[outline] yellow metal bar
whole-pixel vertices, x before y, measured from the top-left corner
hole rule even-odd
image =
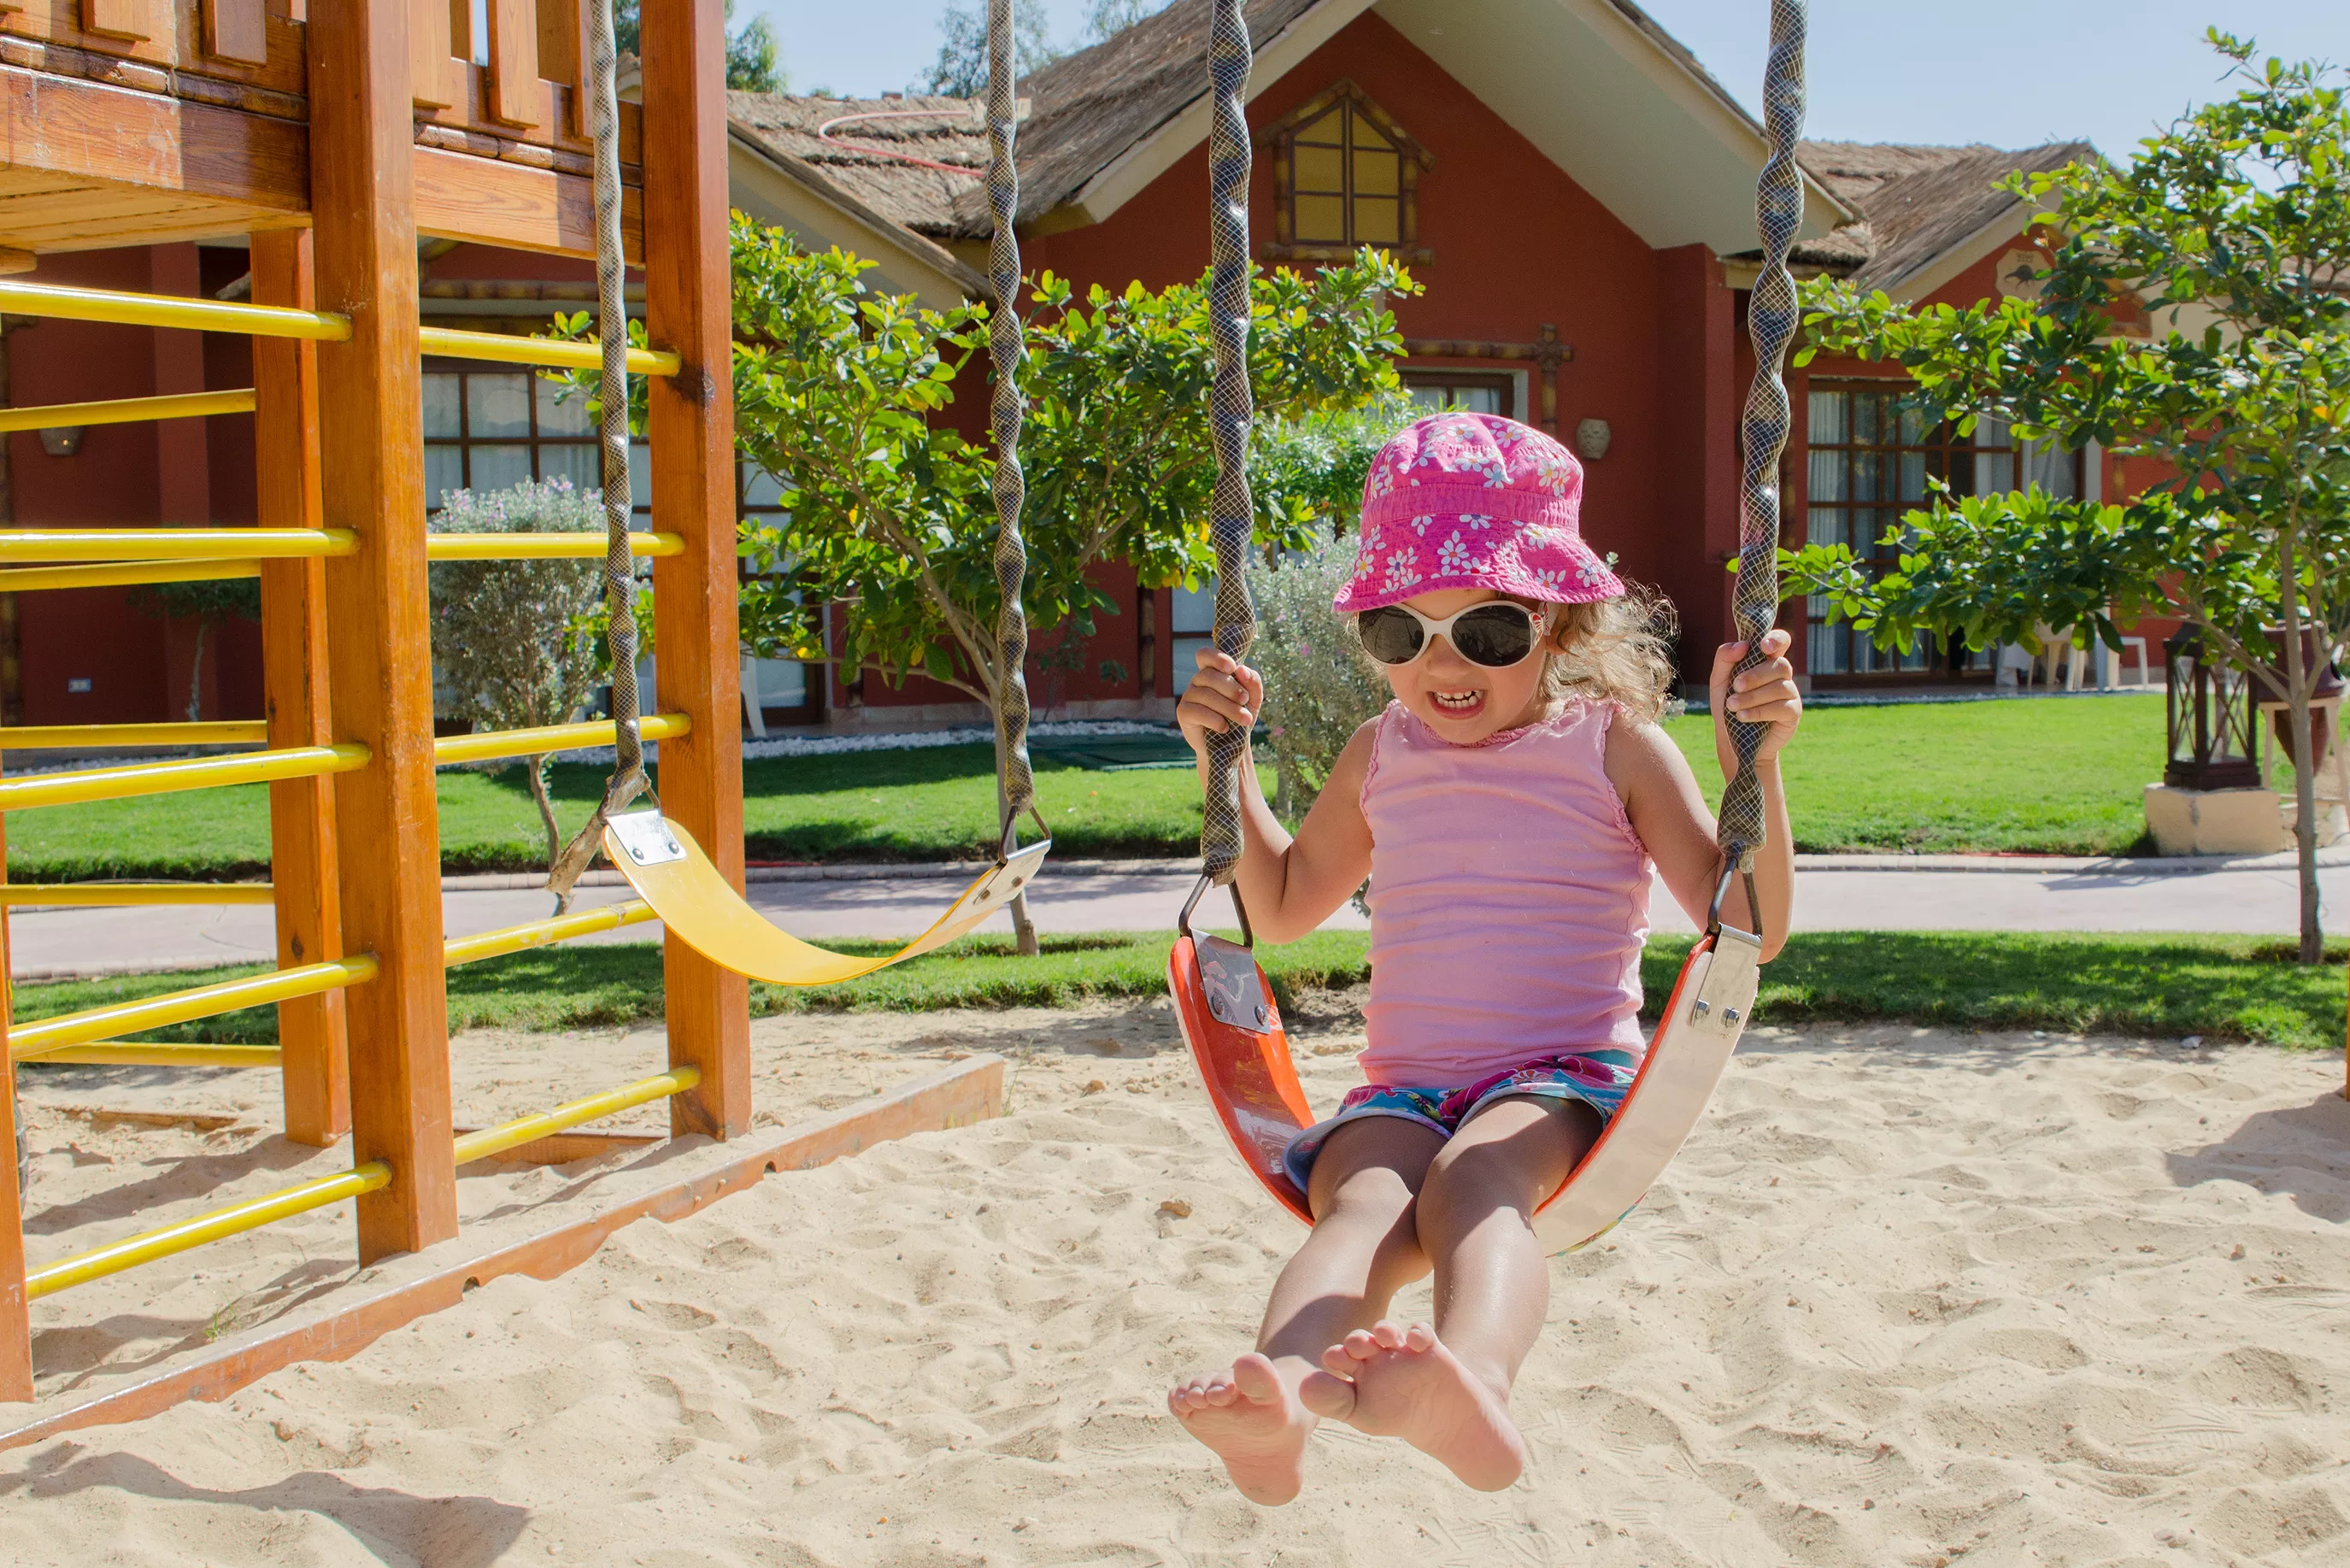
[[[536,948],[549,946],[597,932],[648,923],[658,918],[650,904],[633,900],[611,906],[581,911],[448,940],[444,946],[444,964],[454,967]]]
[[[543,754],[546,753],[616,743],[616,725],[611,720],[436,738],[433,744],[435,764],[446,765]],[[640,738],[649,742],[675,738],[690,732],[690,720],[683,714],[662,714],[641,719],[639,725]]]
[[[356,549],[355,535],[343,529],[149,527],[133,529],[0,529],[0,562],[43,561],[128,562],[272,559],[348,556]]]
[[[369,764],[369,753],[364,746],[348,743],[323,747],[303,747],[65,772],[0,780],[0,812],[309,777],[355,771]]]
[[[269,883],[146,882],[126,881],[59,884],[0,884],[0,907],[68,907],[115,908],[192,905],[272,905],[275,900],[274,885]]]
[[[669,1097],[696,1086],[702,1076],[698,1067],[681,1066],[633,1084],[567,1103],[546,1112],[459,1137],[454,1141],[454,1163],[459,1167],[654,1100]]]
[[[378,965],[372,955],[362,955],[273,971],[10,1026],[10,1055],[18,1061],[40,1058],[47,1052],[99,1042],[111,1035],[139,1033],[253,1007],[342,989],[376,979]]]
[[[570,558],[603,558],[608,540],[600,534],[432,534],[427,536],[428,561]],[[672,533],[641,532],[629,535],[630,552],[636,557],[671,556],[683,554],[683,536]]]
[[[254,411],[256,393],[248,388],[194,394],[181,394],[0,410],[0,432],[186,418]]]
[[[601,366],[601,346],[589,342],[576,342],[425,326],[420,332],[421,352],[426,355],[515,363],[544,367],[593,369]],[[680,356],[673,352],[630,348],[626,365],[630,373],[667,376],[677,375],[681,366]]]
[[[36,1299],[295,1215],[376,1190],[390,1182],[390,1165],[378,1159],[344,1173],[310,1181],[271,1194],[222,1208],[27,1272],[25,1285],[27,1299]]]
[[[51,286],[0,280],[0,311],[16,315],[340,342],[349,339],[351,329],[348,317],[330,314],[213,300]]]
[[[262,570],[258,560],[244,559],[48,566],[0,570],[0,593],[257,577]]]
[[[163,746],[266,742],[265,721],[238,722],[0,727],[0,752],[116,746]]]
[[[266,881],[0,881],[0,908],[13,909],[121,909],[169,903],[277,903],[277,889]]]
[[[103,1043],[50,1052],[38,1059],[45,1064],[120,1065],[182,1067],[225,1067],[277,1069],[281,1064],[281,1047],[274,1044],[176,1044],[122,1043]]]

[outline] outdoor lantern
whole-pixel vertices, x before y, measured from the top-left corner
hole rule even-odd
[[[2251,675],[2221,659],[2205,659],[2200,627],[2189,622],[2165,640],[2168,751],[2163,784],[2174,788],[2200,791],[2262,787],[2264,781],[2257,754],[2256,701]]]

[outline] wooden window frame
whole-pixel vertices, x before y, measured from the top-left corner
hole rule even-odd
[[[1274,234],[1258,248],[1261,258],[1276,262],[1343,262],[1353,258],[1359,245],[1298,243],[1295,236],[1295,146],[1298,133],[1336,108],[1346,107],[1393,144],[1399,155],[1398,243],[1371,245],[1408,264],[1422,264],[1432,260],[1432,252],[1419,244],[1417,197],[1419,177],[1434,166],[1433,155],[1372,100],[1355,82],[1343,78],[1259,132],[1260,144],[1267,148],[1274,163]],[[1351,232],[1354,218],[1350,208],[1347,223]]]
[[[1421,369],[1407,365],[1400,367],[1401,380],[1407,394],[1415,388],[1454,389],[1468,388],[1501,390],[1502,398],[1501,417],[1515,420],[1520,417],[1517,410],[1519,378],[1509,372],[1477,371],[1445,368]]]

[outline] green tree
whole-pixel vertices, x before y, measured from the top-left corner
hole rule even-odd
[[[2005,416],[2022,437],[2160,459],[2170,477],[2130,502],[2106,505],[2032,493],[1937,499],[1902,520],[1898,569],[1875,579],[1842,547],[1807,546],[1784,561],[1791,589],[1826,594],[1834,609],[1890,649],[1929,630],[1980,649],[1991,641],[2029,641],[2034,622],[2079,628],[2118,649],[2117,621],[2157,610],[2202,624],[2210,646],[2254,674],[2263,699],[2288,703],[2298,815],[2302,960],[2320,959],[2313,762],[2307,742],[2311,691],[2350,632],[2350,131],[2336,73],[2316,64],[2252,63],[2255,45],[2213,29],[2209,36],[2241,86],[2233,97],[2190,110],[2120,167],[2096,160],[2005,184],[2016,195],[2054,207],[2034,216],[2051,249],[2034,297],[1918,309],[1825,281],[1808,289],[1812,338],[1798,363],[1819,350],[1892,358],[1908,369],[1926,416],[1970,427],[1979,414]],[[2156,328],[2147,341],[2117,332],[2115,316],[2145,309]],[[2274,669],[2268,628],[2282,626],[2283,669]],[[2321,657],[2304,658],[2302,630],[2314,629]]]
[[[941,52],[926,74],[910,84],[910,92],[972,99],[983,97],[988,90],[989,66],[985,0],[959,0],[949,5],[938,21],[941,38]],[[1069,52],[1051,42],[1045,9],[1038,4],[1015,5],[1014,34],[1014,74],[1023,79]]]
[[[142,613],[165,619],[193,618],[196,623],[196,638],[191,662],[190,683],[183,711],[186,722],[192,723],[202,720],[202,683],[208,635],[213,628],[233,618],[258,621],[260,615],[259,584],[253,578],[231,578],[155,585],[134,590],[130,600]]]
[[[1165,9],[1170,0],[1092,0],[1087,15],[1086,34],[1088,42],[1101,42]]]
[[[570,722],[593,699],[604,671],[598,614],[604,604],[599,560],[551,560],[440,561],[430,566],[432,648],[439,715],[491,730],[532,728]],[[435,531],[452,534],[600,533],[605,522],[598,491],[581,492],[561,478],[543,483],[532,480],[495,493],[452,492],[434,521]],[[525,758],[528,785],[542,819],[551,868],[564,846],[547,790],[546,754]]]
[[[764,93],[779,93],[786,90],[787,78],[780,67],[778,44],[770,20],[761,14],[726,35],[726,86],[733,89]],[[640,54],[639,0],[613,0],[616,42],[621,53]],[[732,24],[736,0],[727,0],[724,17]]]
[[[869,265],[837,252],[813,255],[783,233],[737,218],[734,235],[736,430],[740,451],[785,485],[788,522],[743,527],[743,553],[790,576],[743,600],[746,637],[759,652],[822,659],[817,606],[844,607],[837,659],[895,682],[921,672],[993,705],[1003,678],[994,636],[993,456],[942,422],[959,369],[983,343],[984,306],[932,312],[908,297],[870,295],[858,279]],[[1022,386],[1030,404],[1021,458],[1028,478],[1026,610],[1039,633],[1067,623],[1081,639],[1115,606],[1087,576],[1098,561],[1126,560],[1149,586],[1201,577],[1212,566],[1205,522],[1214,471],[1206,418],[1210,372],[1205,284],[1075,297],[1067,283],[1048,274],[1036,285]],[[1363,406],[1394,391],[1401,341],[1387,300],[1418,287],[1393,262],[1370,252],[1308,277],[1284,269],[1255,279],[1252,365],[1259,415],[1268,427]],[[1332,440],[1329,455],[1308,461],[1273,442],[1256,495],[1261,539],[1284,549],[1309,542],[1320,520],[1351,505],[1361,467]]]

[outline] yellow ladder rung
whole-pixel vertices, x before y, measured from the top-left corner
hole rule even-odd
[[[25,316],[340,342],[351,337],[350,321],[345,317],[319,312],[221,301],[72,287],[0,280],[0,311]]]
[[[425,326],[420,332],[420,346],[424,355],[558,368],[594,369],[601,366],[601,348],[598,343],[577,342]],[[627,369],[635,374],[674,376],[681,369],[681,358],[674,352],[631,348],[628,350]]]
[[[95,1044],[113,1035],[135,1033],[240,1010],[338,990],[374,980],[380,968],[372,955],[361,955],[268,972],[9,1026],[10,1056],[17,1062],[40,1058],[49,1051]]]
[[[434,561],[472,560],[519,560],[560,558],[603,558],[608,545],[604,534],[428,534],[426,544],[427,559]],[[681,535],[661,532],[638,532],[629,534],[630,554],[637,557],[665,557],[683,554],[684,540]]]
[[[132,529],[0,529],[0,562],[36,561],[89,561],[96,562],[233,560],[348,556],[356,549],[356,536],[349,530],[151,527]]]
[[[257,559],[189,562],[120,563],[88,566],[43,566],[0,570],[0,593],[143,585],[172,582],[224,580],[259,576],[263,566]]]
[[[390,1182],[391,1169],[387,1162],[376,1159],[348,1171],[218,1209],[109,1244],[26,1272],[24,1290],[27,1299],[38,1298],[286,1218],[376,1190]]]
[[[281,1047],[275,1044],[190,1044],[107,1042],[54,1051],[37,1058],[44,1065],[100,1065],[255,1068],[276,1069],[282,1065]]]
[[[196,905],[271,905],[276,900],[273,883],[131,882],[128,881],[56,884],[0,883],[0,908],[120,908]]]
[[[28,726],[0,728],[0,754],[11,751],[67,749],[90,747],[265,743],[267,737],[265,721]]]
[[[617,743],[616,723],[606,720],[523,730],[438,737],[433,741],[435,764],[447,765],[544,754],[548,753]],[[683,714],[660,714],[639,720],[639,738],[650,742],[689,734],[691,722]]]
[[[551,946],[586,935],[651,922],[659,918],[650,905],[635,899],[619,904],[580,911],[447,940],[444,945],[444,966],[456,967],[532,949]]]
[[[188,418],[255,411],[255,389],[248,388],[193,394],[180,394],[0,410],[0,432]]]
[[[129,764],[0,780],[0,812],[318,776],[355,771],[369,763],[369,752],[363,746],[348,743]]]
[[[666,1098],[692,1088],[702,1081],[700,1069],[688,1065],[676,1068],[630,1085],[566,1103],[549,1111],[458,1137],[454,1141],[454,1164],[461,1167],[588,1122],[599,1119],[654,1100]]]

